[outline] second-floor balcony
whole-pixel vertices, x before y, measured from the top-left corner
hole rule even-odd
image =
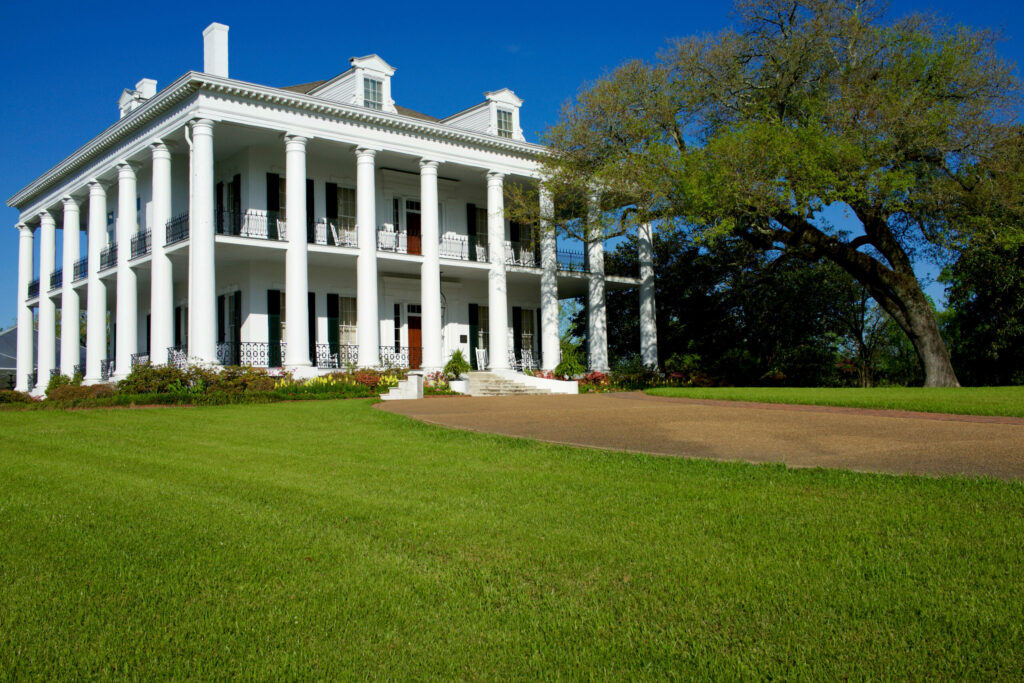
[[[62,269],[56,269],[51,273],[49,282],[50,286],[49,287],[50,291],[56,290],[62,287],[63,281],[63,273]]]
[[[39,296],[39,281],[40,280],[36,279],[29,282],[27,292],[27,298],[34,298]]]
[[[221,212],[218,216],[216,229],[218,234],[223,235],[266,240],[283,241],[287,239],[287,227],[285,219],[281,212],[250,209],[244,212],[228,211]]]
[[[131,258],[135,259],[150,253],[152,244],[151,233],[150,229],[144,232],[140,232],[133,236],[131,240]]]
[[[189,235],[189,214],[186,212],[168,220],[166,224],[166,234],[165,245],[168,246],[182,241],[188,239]]]
[[[87,258],[77,260],[74,264],[73,281],[77,282],[87,277],[88,266],[88,262]]]
[[[116,266],[118,254],[118,247],[117,243],[111,243],[100,252],[100,271]]]
[[[329,218],[321,218],[315,222],[308,233],[309,243],[328,246],[337,246],[354,248],[358,246],[358,233],[355,225],[349,226],[342,223],[337,219]]]

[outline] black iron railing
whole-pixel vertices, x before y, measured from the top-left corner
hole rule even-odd
[[[50,274],[49,285],[50,292],[61,287],[63,283],[63,276],[62,269],[57,269]]]
[[[167,365],[181,369],[185,369],[188,364],[188,353],[187,346],[183,345],[177,345],[175,346],[168,347]]]
[[[315,344],[315,361],[318,368],[323,369],[340,369],[358,365],[358,345],[326,344]]]
[[[28,390],[30,391],[35,388],[37,381],[37,371],[33,371],[28,374],[27,380]]]
[[[285,240],[286,236],[285,224],[279,212],[269,212],[250,209],[243,213],[231,211],[219,212],[217,223],[217,233],[223,235],[245,237],[257,239]]]
[[[51,368],[50,370],[50,374],[49,379],[53,380],[52,379],[60,374],[60,369],[58,368]]]
[[[147,353],[135,353],[131,355],[131,364],[132,368],[141,365],[146,365],[150,363],[150,355]]]
[[[165,244],[170,245],[188,239],[189,235],[189,214],[186,212],[168,220],[166,224],[166,235]]]
[[[380,362],[382,366],[389,368],[399,368],[420,367],[422,359],[422,347],[417,347],[380,346]]]
[[[152,245],[151,232],[149,229],[144,232],[140,232],[133,236],[131,240],[131,258],[135,259],[150,253]]]
[[[76,364],[73,368],[73,374],[80,377],[84,375],[85,367],[83,364]]]
[[[102,250],[100,254],[100,270],[104,270],[116,266],[118,254],[118,246],[116,243],[112,243]]]
[[[583,253],[579,252],[559,249],[557,252],[557,267],[559,271],[572,272],[586,272],[586,265]]]
[[[28,285],[27,294],[28,298],[38,297],[39,293],[39,279],[30,281]]]
[[[74,264],[73,281],[78,281],[87,277],[88,266],[88,262],[87,258],[77,260]]]
[[[114,375],[115,367],[115,361],[111,358],[106,358],[101,361],[100,375],[101,381],[108,381]]]

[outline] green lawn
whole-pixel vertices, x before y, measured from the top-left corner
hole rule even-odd
[[[763,388],[759,387],[669,388],[658,388],[646,390],[651,395],[688,398],[855,407],[979,415],[1024,417],[1024,386],[1001,387],[945,388],[899,387],[873,388]]]
[[[374,410],[367,401],[315,401],[251,406],[0,413],[0,678],[313,678],[797,678],[1022,679],[1024,672],[1024,485],[985,480],[915,478],[661,458],[571,448],[436,428]]]

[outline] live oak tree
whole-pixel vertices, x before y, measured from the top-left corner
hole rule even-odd
[[[649,221],[658,226],[684,226],[701,240],[733,235],[764,251],[793,251],[832,261],[858,281],[910,338],[922,368],[925,386],[958,386],[933,310],[914,272],[914,261],[925,255],[940,260],[980,230],[1001,234],[1021,231],[1020,132],[1013,124],[1020,101],[1014,67],[996,56],[994,35],[917,16],[889,22],[880,3],[869,0],[746,0],[737,3],[738,28],[709,37],[679,39],[653,63],[629,62],[584,89],[565,109],[545,140],[551,147],[544,174],[548,188],[575,210],[597,187],[604,216],[619,229]],[[822,209],[839,206],[859,228],[850,233],[823,220]]]

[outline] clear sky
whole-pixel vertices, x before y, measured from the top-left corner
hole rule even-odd
[[[260,2],[176,3],[33,2],[9,0],[0,4],[0,24],[7,27],[0,48],[0,193],[5,200],[118,119],[118,95],[144,77],[154,78],[162,88],[188,70],[202,70],[202,29],[214,20],[230,26],[230,73],[233,78],[270,85],[288,85],[328,78],[346,69],[349,57],[377,53],[397,68],[392,95],[398,104],[441,117],[482,101],[482,92],[510,86],[523,99],[522,128],[532,142],[557,118],[560,105],[584,84],[630,58],[651,59],[673,37],[714,32],[730,23],[731,2],[706,1],[564,3],[524,1],[499,3]],[[937,12],[961,23],[1002,30],[1004,56],[1024,63],[1024,20],[1017,1],[894,0],[891,11],[898,16],[914,11]],[[0,223],[0,329],[15,322],[17,263],[17,211],[3,205]],[[57,263],[61,262],[59,229]]]

